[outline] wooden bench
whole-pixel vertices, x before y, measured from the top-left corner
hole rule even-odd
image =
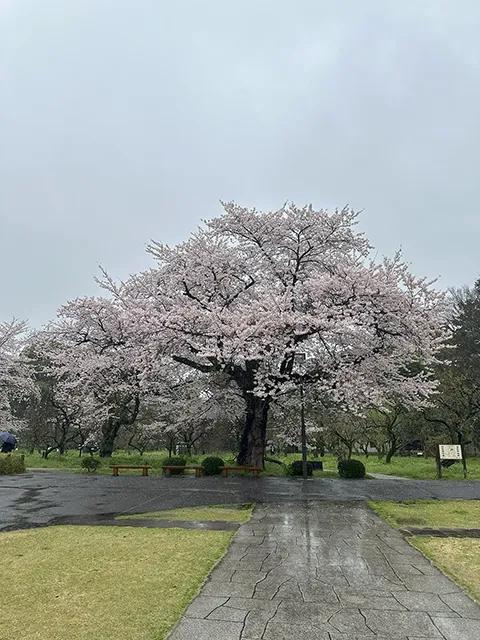
[[[222,472],[223,477],[228,477],[228,471],[252,471],[253,477],[258,478],[261,468],[257,467],[237,466],[220,466],[219,468]]]
[[[117,476],[119,475],[118,470],[121,469],[142,469],[142,476],[148,476],[148,469],[149,469],[153,468],[151,466],[143,465],[112,465],[111,467],[113,470],[113,476]]]
[[[195,469],[195,477],[201,477],[201,472],[204,468],[203,466],[195,465],[175,466],[177,465],[169,465],[167,466],[162,466],[163,471],[165,472],[165,476],[170,477],[172,470],[176,470]]]

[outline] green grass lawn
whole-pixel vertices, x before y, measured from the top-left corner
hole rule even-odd
[[[390,464],[386,464],[384,460],[380,460],[375,456],[370,456],[367,458],[363,455],[354,454],[354,458],[362,461],[366,468],[367,474],[374,474],[374,473],[399,476],[414,479],[436,479],[436,463],[434,458],[410,457],[406,457],[398,456],[393,458]],[[467,480],[480,480],[480,457],[467,459],[468,476]],[[443,469],[443,478],[446,480],[463,480],[463,468],[460,462],[447,469]],[[330,454],[326,454],[321,460],[323,460],[324,470],[336,472],[337,458]],[[299,455],[294,457],[298,459]]]
[[[362,461],[365,465],[368,473],[375,473],[400,476],[415,479],[436,479],[436,463],[434,458],[412,457],[394,457],[388,466],[383,460],[378,460],[376,456],[370,456],[366,459],[364,456],[358,455],[353,456]],[[444,480],[463,480],[463,468],[460,462],[447,469],[442,470]],[[467,458],[468,480],[480,480],[480,458]]]
[[[480,527],[480,501],[473,500],[469,501],[458,500],[446,501],[429,501],[417,500],[398,503],[392,502],[369,502],[370,506],[394,527],[407,527],[476,528]],[[460,539],[456,538],[417,537],[409,538],[410,543],[417,548],[456,582],[467,590],[473,598],[480,600],[480,540],[471,538]]]
[[[400,457],[394,457],[389,465],[382,460],[378,460],[376,456],[354,455],[366,465],[367,474],[375,473],[400,476],[415,479],[436,479],[436,467],[434,458]],[[150,473],[162,473],[161,466],[164,458],[168,455],[166,451],[147,452],[142,457],[137,453],[128,453],[124,451],[116,451],[111,459],[104,459],[97,473],[111,474],[110,465],[115,464],[150,465],[152,469]],[[45,461],[37,451],[33,454],[25,453],[25,463],[28,468],[58,469],[76,472],[82,472],[81,465],[82,458],[78,456],[78,452],[70,451],[63,456],[53,451]],[[314,472],[314,477],[338,477],[336,457],[327,453],[322,459],[324,470]],[[480,457],[467,459],[468,471],[468,479],[480,480]],[[456,464],[448,469],[443,470],[444,479],[463,480],[463,470],[461,464]],[[263,476],[281,476],[285,475],[284,467],[267,461]],[[235,464],[235,454],[231,452],[222,452],[218,454],[224,459],[227,464]],[[298,454],[280,456],[271,456],[277,458],[285,464],[302,457]],[[199,464],[205,456],[199,454],[193,456],[188,460],[193,464]],[[129,473],[138,474],[138,471],[124,470],[120,473]]]
[[[147,452],[142,456],[137,453],[128,453],[122,450],[114,452],[111,458],[101,459],[101,466],[96,473],[112,474],[112,469],[109,467],[114,464],[139,465],[148,465],[152,467],[151,473],[162,473],[161,467],[164,459],[168,456],[168,451],[161,451]],[[41,454],[35,452],[32,454],[25,452],[25,461],[27,468],[58,469],[69,471],[83,472],[81,465],[84,455],[80,457],[77,451],[68,451],[62,456],[55,452],[50,453],[47,459],[42,458]],[[121,473],[140,473],[137,471],[121,470]]]
[[[137,453],[130,453],[120,450],[115,452],[111,458],[101,460],[101,466],[96,473],[112,474],[110,466],[114,464],[147,465],[151,466],[150,474],[159,474],[163,473],[161,468],[163,461],[168,455],[168,451],[147,452],[142,456]],[[37,452],[30,454],[24,451],[26,467],[67,471],[72,472],[86,473],[81,466],[82,459],[76,451],[68,451],[62,456],[53,451],[46,460]],[[334,456],[327,455],[324,459],[324,471],[314,471],[314,477],[338,477],[336,466],[337,462]],[[284,467],[275,463],[267,462],[262,475],[267,476],[285,476]],[[235,464],[235,454],[231,452],[222,452],[216,455],[222,457],[227,464]],[[189,458],[188,462],[192,464],[199,464],[207,456],[198,454]],[[278,459],[283,463],[287,464],[292,461],[301,457],[297,455],[282,456]],[[121,470],[121,474],[138,474],[140,471],[130,470]],[[193,474],[194,470],[185,472]]]
[[[480,600],[480,539],[475,539],[414,537],[409,540],[427,557],[438,566],[458,584],[466,589],[474,599]]]
[[[252,504],[249,505],[224,505],[205,507],[181,508],[140,514],[124,515],[116,517],[120,520],[131,519],[175,520],[181,520],[222,521],[226,521],[238,523],[248,522],[253,508]]]
[[[177,529],[156,529],[121,527],[60,526],[22,531],[0,533],[2,556],[1,581],[1,597],[4,615],[0,624],[0,640],[117,640],[124,637],[130,640],[160,640],[165,638],[217,560],[224,554],[233,533],[224,531],[196,531]]]
[[[480,500],[456,500],[446,501],[416,500],[418,501],[390,502],[369,502],[370,506],[380,515],[383,516],[393,527],[406,527],[410,526],[419,527],[473,528],[480,528]]]

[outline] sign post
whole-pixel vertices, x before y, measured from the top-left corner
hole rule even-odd
[[[436,456],[437,476],[438,479],[442,479],[442,468],[441,463],[440,452],[438,448]]]
[[[442,479],[442,460],[450,460],[455,461],[462,460],[464,477],[465,479],[467,476],[467,470],[466,461],[462,445],[458,444],[448,444],[444,445],[438,445],[437,462],[437,477]]]
[[[304,395],[303,372],[300,379],[300,397],[301,403],[300,410],[301,432],[302,465],[302,471],[303,479],[307,480],[308,476],[307,469],[307,443],[305,421],[305,408]],[[298,353],[294,356],[297,364],[304,365],[306,361],[306,353]]]

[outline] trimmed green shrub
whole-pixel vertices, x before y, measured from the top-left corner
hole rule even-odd
[[[222,458],[215,456],[209,456],[204,459],[201,464],[204,468],[202,473],[207,476],[219,475],[221,473],[220,466],[225,466],[225,462]]]
[[[303,476],[303,465],[302,460],[295,460],[289,464],[286,468],[286,475],[291,476]],[[311,463],[307,461],[307,476],[313,476],[313,468]]]
[[[24,473],[26,470],[24,456],[20,455],[2,454],[0,452],[0,475]]]
[[[339,460],[338,465],[338,472],[340,477],[345,478],[364,478],[366,474],[366,470],[364,465],[361,461],[354,459],[350,459],[346,460]]]
[[[173,456],[165,458],[162,462],[162,466],[185,466],[186,462],[185,458],[180,456]],[[172,475],[177,474],[181,474],[185,473],[183,469],[172,469],[171,472]]]
[[[88,457],[82,458],[82,462],[81,465],[83,469],[88,471],[90,474],[90,472],[94,472],[100,467],[101,463],[99,459],[90,456]]]

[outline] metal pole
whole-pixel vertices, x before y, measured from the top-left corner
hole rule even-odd
[[[438,479],[442,479],[442,470],[440,454],[440,448],[438,445],[437,450],[436,458],[437,472],[437,477]]]
[[[302,456],[302,465],[303,479],[306,480],[308,476],[307,471],[307,442],[306,438],[305,417],[304,392],[303,383],[302,381],[300,384],[301,412],[301,434]]]
[[[467,467],[466,460],[465,449],[463,445],[461,445],[462,457],[463,471],[464,479],[468,478],[467,477]]]

